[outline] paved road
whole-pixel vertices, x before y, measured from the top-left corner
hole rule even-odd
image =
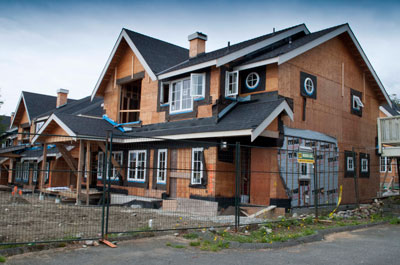
[[[215,253],[205,252],[193,248],[183,249],[176,249],[166,246],[166,243],[177,239],[170,236],[144,239],[120,243],[116,249],[111,249],[104,246],[85,248],[44,251],[39,253],[32,253],[11,257],[6,264],[24,264],[35,265],[56,264],[60,265],[73,264],[79,265],[92,264],[144,264],[148,265],[157,264],[211,264],[215,265],[224,264],[308,264],[382,264],[386,265],[395,264],[400,264],[400,226],[385,225],[351,232],[338,233],[328,236],[326,240],[288,248],[269,250],[236,250],[230,249]]]

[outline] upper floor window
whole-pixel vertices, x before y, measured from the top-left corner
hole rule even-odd
[[[238,90],[239,76],[238,71],[234,71],[232,72],[226,72],[225,89],[225,96],[228,97],[235,97],[237,94],[238,96]]]
[[[347,157],[347,171],[354,171],[354,157],[349,157],[351,156]]]
[[[163,105],[167,105],[169,103],[169,99],[170,83],[168,82],[163,82],[161,83],[160,98],[160,104]]]
[[[366,158],[362,158],[361,161],[361,172],[365,173],[368,172],[368,159]]]
[[[123,84],[121,88],[120,103],[120,112],[119,123],[125,123],[139,121],[140,108],[141,92],[141,79],[124,85]]]
[[[191,111],[193,106],[193,98],[191,97],[190,84],[190,78],[181,80],[173,82],[172,81],[172,86],[170,90],[170,113],[174,113],[186,111]]]
[[[42,122],[37,122],[35,125],[35,133],[38,133],[41,128],[44,124],[44,121],[40,121]]]
[[[200,98],[204,98],[205,94],[205,75],[204,73],[200,74],[194,73],[196,74],[191,74],[191,93],[194,98],[198,97]]]
[[[260,78],[259,74],[255,72],[252,72],[248,74],[246,78],[246,85],[248,89],[253,89],[257,87],[259,83],[260,79]]]
[[[353,109],[358,111],[361,110],[362,106],[363,108],[364,106],[361,100],[358,96],[354,95],[353,94],[353,98],[352,107]]]

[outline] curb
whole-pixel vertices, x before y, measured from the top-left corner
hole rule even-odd
[[[386,224],[388,224],[389,223],[386,221],[374,223],[358,225],[354,226],[340,227],[322,230],[316,231],[316,234],[295,239],[290,240],[285,242],[265,243],[248,243],[230,242],[229,249],[275,249],[295,246],[301,244],[315,242],[324,240],[325,236],[330,234],[342,232],[351,231]]]
[[[13,247],[2,249],[0,249],[0,255],[7,257],[26,253],[31,252],[36,252],[44,250],[54,249],[58,248],[62,248],[66,247],[68,243],[61,242],[59,243],[53,243],[49,244],[45,243],[36,245],[30,245],[32,246],[26,245],[17,247]]]

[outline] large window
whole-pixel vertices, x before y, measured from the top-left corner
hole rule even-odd
[[[44,174],[44,183],[47,183],[49,179],[50,166],[50,162],[46,162],[46,168]]]
[[[115,180],[115,181],[119,180],[119,172],[120,168],[116,168],[112,162],[111,165],[111,180]],[[114,151],[116,152],[112,152],[112,154],[117,163],[121,166],[123,161],[123,152],[121,151]]]
[[[169,104],[169,99],[170,83],[168,82],[163,82],[161,83],[160,98],[160,103],[161,105],[165,105]]]
[[[159,151],[158,149],[158,154],[157,177],[157,183],[160,184],[166,184],[167,174],[167,149],[161,149]]]
[[[20,162],[16,162],[15,177],[15,181],[20,182],[22,178],[22,163]]]
[[[195,185],[198,184],[202,184],[203,172],[203,163],[204,155],[203,153],[204,149],[202,148],[193,148],[192,151],[192,169],[191,180],[191,184]]]
[[[147,154],[146,150],[131,150],[133,151],[129,151],[128,164],[128,178],[127,176],[128,181],[141,182],[145,182],[146,178],[146,172]]]
[[[28,181],[29,183],[29,162],[23,162],[23,182],[27,183]]]
[[[120,123],[125,123],[139,121],[140,108],[141,90],[141,84],[140,80],[123,85],[121,89],[120,110]]]
[[[170,113],[177,113],[187,111],[191,111],[192,109],[193,103],[193,99],[191,95],[190,86],[190,78],[186,79],[185,79],[177,81],[172,83],[172,89],[170,89]]]
[[[393,171],[392,170],[391,159],[387,157],[380,157],[380,172],[384,173],[384,172],[388,171],[389,173]]]
[[[225,89],[225,96],[228,97],[235,97],[238,93],[238,80],[239,76],[238,71],[235,71],[231,72],[226,72]]]

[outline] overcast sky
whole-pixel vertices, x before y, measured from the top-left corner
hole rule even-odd
[[[91,94],[122,27],[126,28],[188,48],[187,36],[197,30],[208,34],[207,52],[226,45],[228,40],[234,43],[271,32],[273,28],[280,29],[305,22],[310,32],[348,22],[389,94],[396,93],[400,96],[400,1],[284,1],[256,1],[250,0],[242,1],[214,0],[184,1],[80,1],[0,0],[0,90],[1,99],[5,103],[1,106],[0,113],[9,115],[14,110],[22,90],[55,95],[58,88],[64,88],[70,91],[69,97],[78,99]]]

